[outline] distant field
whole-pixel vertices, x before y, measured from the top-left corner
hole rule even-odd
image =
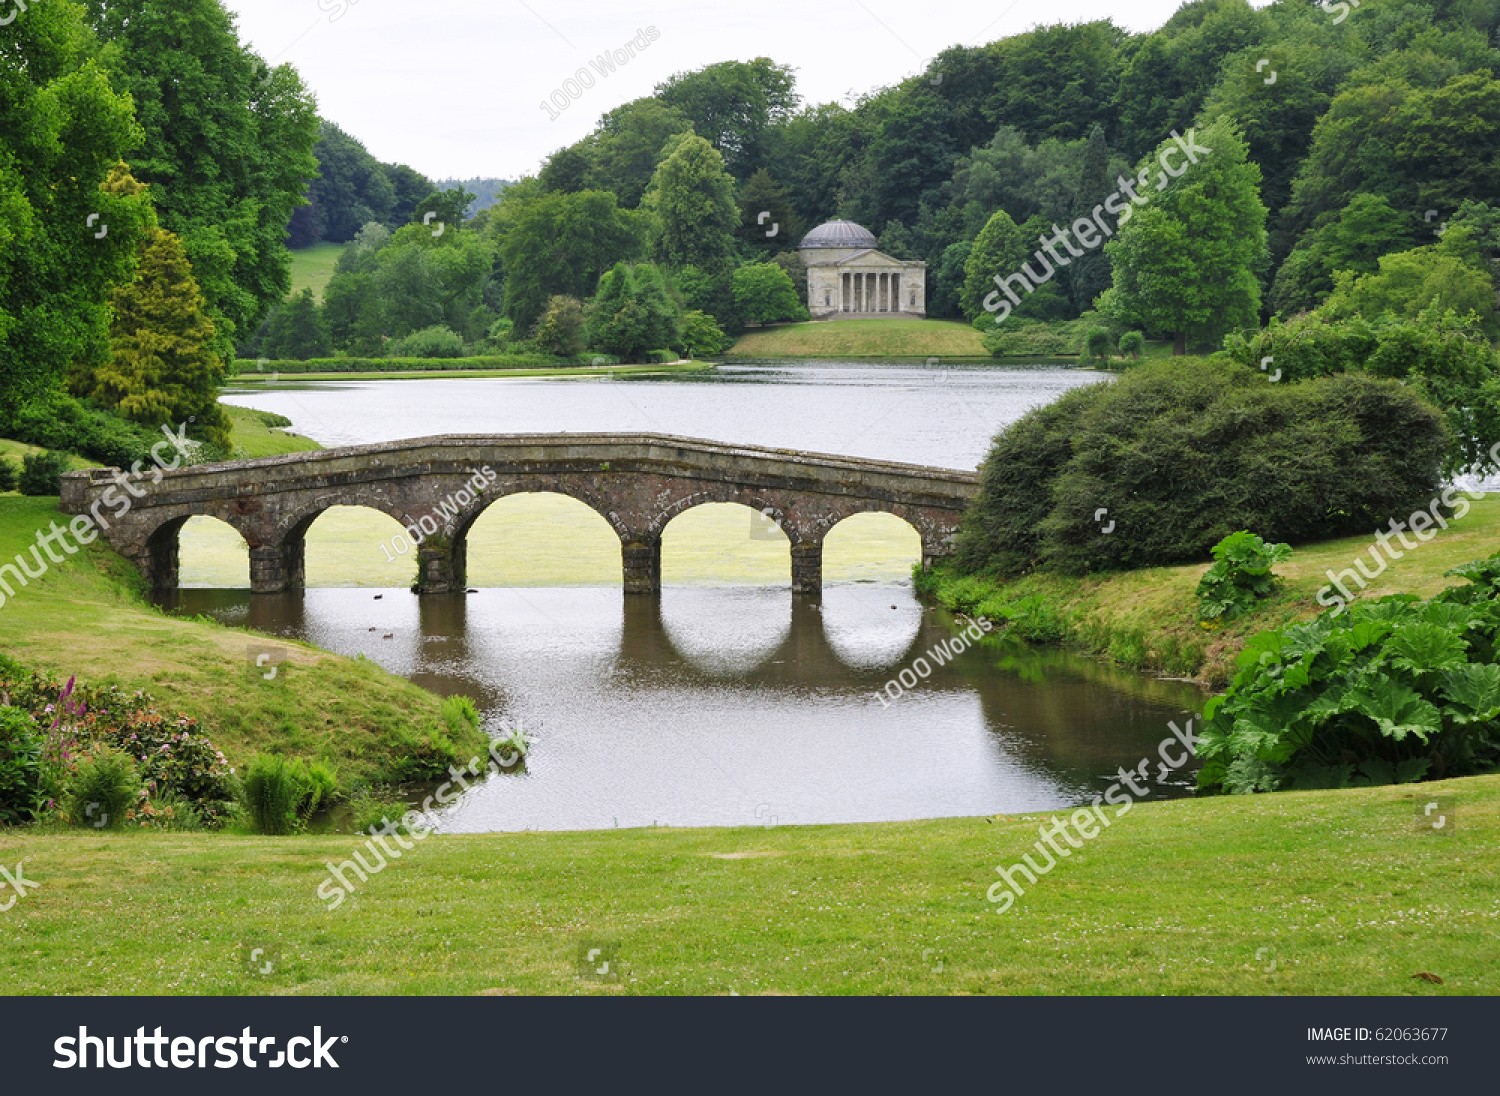
[[[896,357],[915,358],[938,357],[989,357],[978,332],[962,321],[888,318],[881,319],[822,321],[797,324],[750,332],[740,338],[727,354],[731,357],[773,358],[784,357]]]
[[[333,275],[335,266],[344,245],[333,243],[321,243],[305,249],[292,250],[291,285],[291,295],[299,294],[304,288],[311,288],[316,299],[321,300],[322,294]]]

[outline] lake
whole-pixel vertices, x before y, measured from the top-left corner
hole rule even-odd
[[[479,702],[488,726],[518,721],[537,738],[524,772],[495,776],[443,813],[443,829],[458,832],[669,826],[814,824],[1039,811],[1087,801],[1155,751],[1158,743],[1201,706],[1202,692],[1186,683],[1148,680],[1079,656],[992,644],[969,649],[895,700],[880,690],[917,658],[955,634],[954,621],[914,597],[909,572],[920,550],[915,533],[894,518],[866,514],[830,534],[822,598],[792,595],[786,541],[759,531],[748,509],[707,505],[680,516],[666,531],[660,596],[625,596],[619,589],[618,540],[583,504],[550,496],[513,496],[483,515],[470,535],[470,594],[419,598],[407,591],[412,561],[390,558],[391,518],[343,507],[318,520],[307,535],[308,590],[252,597],[243,587],[243,545],[216,522],[195,519],[183,532],[182,589],[170,605],[369,659],[440,693],[465,693]],[[621,379],[497,379],[302,383],[231,390],[226,401],[286,415],[295,429],[329,447],[449,433],[641,431],[973,469],[1002,425],[1100,374],[1058,367],[918,366],[801,362],[722,366],[708,375]],[[1153,795],[1191,795],[1192,774],[1160,772],[1152,765]]]

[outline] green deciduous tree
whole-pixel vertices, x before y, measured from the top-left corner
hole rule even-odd
[[[505,304],[512,319],[524,328],[534,322],[553,295],[584,297],[594,290],[602,274],[616,263],[639,258],[643,247],[644,225],[640,214],[619,208],[613,194],[585,190],[576,194],[543,194],[521,205],[512,213],[504,199],[491,223],[501,235],[499,249],[505,272]]]
[[[672,139],[676,146],[658,167],[641,205],[656,217],[655,253],[659,260],[674,268],[691,265],[708,270],[729,259],[741,214],[734,201],[734,181],[725,169],[722,156],[703,138],[687,134]]]
[[[989,219],[975,240],[964,262],[964,280],[959,295],[959,306],[965,317],[972,320],[986,313],[983,302],[992,293],[996,292],[995,278],[1005,279],[1015,272],[1029,256],[1018,227],[1005,210],[998,210]]]
[[[1105,246],[1113,266],[1113,286],[1100,297],[1099,310],[1122,327],[1144,326],[1147,330],[1176,336],[1175,353],[1184,353],[1187,341],[1217,345],[1228,331],[1257,325],[1260,302],[1259,272],[1266,263],[1266,210],[1258,195],[1259,168],[1247,160],[1245,144],[1231,123],[1221,119],[1198,133],[1197,141],[1210,151],[1197,153],[1197,164],[1178,158],[1179,178],[1171,179],[1160,172],[1160,162],[1152,158],[1159,187],[1145,192],[1149,199]],[[1176,140],[1163,142],[1160,152],[1177,148]]]
[[[702,358],[721,353],[732,343],[712,317],[701,311],[691,310],[683,314],[681,328],[682,353],[689,358]]]
[[[769,127],[786,119],[798,104],[793,69],[762,57],[747,62],[729,61],[713,64],[693,72],[679,73],[657,87],[656,94],[660,101],[677,111],[691,123],[696,133],[711,143],[736,178],[747,178],[763,158],[763,139]]]
[[[78,4],[59,0],[34,6],[0,31],[0,415],[7,423],[20,403],[53,389],[73,367],[92,367],[108,358],[108,298],[112,287],[130,281],[137,261],[137,248],[150,223],[149,199],[119,161],[140,140],[128,97],[112,85],[98,58],[99,45]]]
[[[1411,212],[1394,209],[1382,195],[1357,194],[1335,218],[1307,236],[1278,269],[1272,292],[1276,312],[1284,317],[1317,307],[1332,291],[1334,275],[1340,271],[1374,272],[1382,255],[1409,249],[1417,241],[1421,223]]]
[[[743,185],[739,200],[741,237],[752,251],[767,256],[796,247],[805,231],[805,225],[795,211],[785,190],[763,169],[758,169]]]
[[[275,309],[269,318],[262,346],[262,355],[275,360],[304,360],[329,357],[331,350],[330,334],[311,292],[309,287]]]
[[[768,323],[809,319],[807,309],[799,299],[793,281],[780,266],[770,263],[745,265],[734,272],[732,281],[734,297],[741,314],[748,323]]]
[[[1439,313],[1451,310],[1460,316],[1474,315],[1482,325],[1491,326],[1495,313],[1495,286],[1493,276],[1482,266],[1466,227],[1451,228],[1440,243],[1380,257],[1378,272],[1362,274],[1346,269],[1335,276],[1335,290],[1318,312],[1332,320],[1357,315],[1372,319],[1387,315],[1411,319],[1435,305]]]
[[[238,39],[234,18],[219,0],[175,0],[170,5],[148,0],[89,0],[88,7],[100,36],[110,42],[120,84],[132,96],[145,139],[131,168],[149,186],[163,226],[181,237],[216,328],[216,353],[227,359],[234,340],[252,333],[268,309],[283,299],[290,286],[289,257],[284,242],[287,225],[316,169],[317,122],[314,101],[293,69],[285,65],[272,69]]]
[[[545,310],[536,325],[533,338],[537,348],[545,352],[564,357],[572,357],[582,353],[585,348],[584,331],[585,320],[583,307],[576,298],[565,295],[554,295],[548,302]]]
[[[643,361],[648,351],[671,347],[680,341],[680,308],[672,298],[660,270],[648,262],[631,266],[620,262],[601,277],[597,294],[589,309],[584,338],[591,349],[629,361]]]

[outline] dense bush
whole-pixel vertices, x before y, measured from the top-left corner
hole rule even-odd
[[[89,401],[80,401],[58,391],[48,396],[24,405],[6,422],[0,423],[0,434],[28,444],[50,449],[72,451],[110,466],[129,468],[134,461],[150,462],[150,446],[162,440],[162,433],[141,427],[100,408]]]
[[[981,489],[959,536],[958,561],[963,570],[1016,574],[1042,563],[1072,573],[1202,560],[1212,545],[1239,528],[1293,543],[1367,531],[1395,514],[1426,506],[1435,493],[1448,440],[1439,412],[1395,381],[1345,373],[1295,385],[1268,384],[1262,375],[1221,358],[1211,360],[1146,362],[1113,381],[1074,390],[1051,405],[1029,413],[999,435],[981,469]]]
[[[983,331],[981,338],[986,349],[995,357],[1061,357],[1077,355],[1083,348],[1085,333],[1079,329],[1076,321],[1054,321],[1049,323],[1012,317],[1000,326],[991,325]]]
[[[683,356],[690,358],[701,358],[719,354],[728,348],[734,340],[726,336],[712,316],[697,310],[689,310],[682,316],[681,339]]]
[[[149,796],[186,803],[207,824],[221,823],[233,801],[233,769],[192,718],[161,714],[149,694],[124,692],[116,686],[103,687],[79,685],[72,678],[63,686],[0,655],[0,690],[15,710],[26,712],[36,734],[44,744],[42,793],[45,798],[62,799],[84,754],[101,749],[119,750],[132,759]]]
[[[32,821],[41,810],[45,800],[44,793],[43,739],[26,711],[10,706],[0,706],[0,826]]]
[[[1271,568],[1290,559],[1292,552],[1287,543],[1267,544],[1262,538],[1246,531],[1230,534],[1211,549],[1215,561],[1201,579],[1196,591],[1200,620],[1234,619],[1253,609],[1257,600],[1268,597],[1276,591],[1277,579]]]
[[[1487,459],[1488,450],[1500,439],[1500,360],[1478,326],[1449,314],[1439,315],[1433,308],[1415,319],[1386,318],[1372,322],[1358,316],[1332,323],[1317,315],[1301,315],[1283,324],[1274,319],[1269,327],[1248,339],[1235,335],[1226,339],[1226,349],[1236,361],[1274,377],[1280,370],[1279,384],[1355,371],[1401,380],[1444,412],[1452,442],[1443,467],[1446,473],[1456,473]]]
[[[60,477],[67,469],[67,458],[64,453],[49,450],[38,453],[29,454],[24,457],[18,483],[21,494],[29,496],[52,496],[60,494]]]
[[[17,464],[7,458],[0,457],[0,493],[17,490],[18,480]]]
[[[1322,614],[1313,620],[1255,636],[1239,656],[1239,672],[1227,694],[1209,700],[1197,753],[1204,761],[1198,783],[1237,793],[1408,782],[1486,772],[1500,765],[1500,559],[1499,554],[1447,572],[1468,579],[1471,585],[1451,588],[1424,602],[1411,595],[1394,595]]]
[[[1120,354],[1138,360],[1143,356],[1145,348],[1145,339],[1143,333],[1139,331],[1128,331],[1120,336],[1118,347]]]
[[[313,812],[333,795],[337,788],[337,777],[324,763],[316,761],[310,765],[304,760],[270,755],[256,758],[247,769],[242,786],[242,801],[256,831],[263,834],[280,835],[294,832],[302,827]]]
[[[1084,345],[1084,355],[1089,359],[1103,361],[1109,357],[1113,348],[1109,332],[1107,328],[1097,326],[1089,329],[1086,334]]]
[[[83,757],[67,784],[65,804],[68,818],[74,825],[96,829],[117,829],[131,818],[144,793],[141,779],[131,758],[118,749],[99,747]]]
[[[417,331],[401,339],[395,340],[388,347],[393,358],[452,359],[463,357],[464,343],[461,336],[444,325],[435,325]]]

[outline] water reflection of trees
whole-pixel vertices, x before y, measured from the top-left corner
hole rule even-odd
[[[663,594],[620,596],[617,620],[598,619],[597,628],[619,634],[617,648],[596,632],[574,671],[583,676],[621,674],[628,681],[689,692],[735,686],[877,704],[873,694],[920,656],[957,635],[957,623],[944,612],[915,605],[906,591],[872,590],[864,607],[844,605],[845,619],[832,627],[847,629],[849,612],[884,613],[859,624],[905,636],[885,649],[894,654],[881,666],[832,641],[821,599],[790,594],[735,601],[716,589],[667,592],[681,600],[664,613]],[[1102,777],[1155,755],[1158,743],[1171,732],[1166,724],[1200,710],[1204,694],[1189,684],[1147,679],[1098,660],[993,640],[937,667],[911,691],[917,696],[956,693],[978,696],[985,726],[997,752],[1067,788],[1099,788]],[[416,634],[368,647],[360,641],[360,621],[323,619],[348,610],[310,608],[304,594],[251,595],[246,591],[179,591],[165,600],[181,612],[208,612],[230,623],[289,638],[305,637],[351,654],[350,643],[386,667],[440,694],[465,693],[490,712],[504,709],[507,689],[477,670],[483,660],[503,659],[510,644],[492,635],[471,599],[462,594],[416,597]],[[729,660],[716,656],[712,630],[721,626],[726,643],[752,623],[766,642]],[[702,614],[689,649],[676,639],[669,614]],[[914,718],[921,718],[922,706],[906,698],[888,701],[898,713],[906,702]],[[892,597],[908,602],[892,612]]]

